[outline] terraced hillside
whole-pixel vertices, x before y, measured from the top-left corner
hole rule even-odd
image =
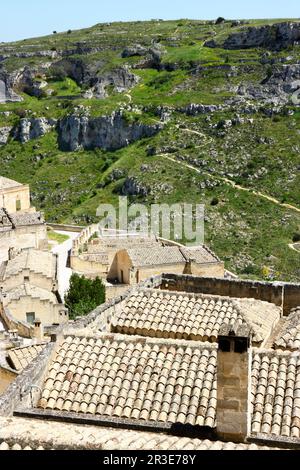
[[[31,185],[34,205],[44,211],[49,221],[87,223],[96,220],[96,209],[100,202],[118,202],[119,195],[128,195],[132,202],[197,202],[206,204],[206,242],[226,263],[226,267],[245,277],[300,281],[300,252],[292,248],[300,239],[300,108],[297,100],[300,76],[300,24],[293,20],[228,22],[219,23],[187,20],[147,22],[100,24],[88,29],[63,33],[9,44],[0,44],[0,174]]]

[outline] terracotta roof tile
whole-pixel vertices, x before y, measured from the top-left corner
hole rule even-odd
[[[300,353],[281,353],[274,351],[260,351],[256,349],[253,355],[252,368],[252,433],[259,433],[285,437],[300,438]]]
[[[279,309],[264,302],[235,299],[225,297],[183,293],[150,289],[139,289],[132,293],[113,317],[111,327],[113,332],[125,334],[154,337],[216,342],[220,327],[225,324],[246,324],[251,326],[254,332],[254,341],[259,344],[266,340],[280,317]]]
[[[295,351],[300,351],[300,307],[292,310],[290,314],[287,318],[280,332],[274,342],[274,348],[277,349]]]
[[[44,348],[46,344],[38,344],[36,345],[32,345],[18,348],[10,349],[7,355],[7,359],[9,363],[15,370],[20,371],[27,367],[31,362]]]
[[[133,420],[156,421],[167,423],[176,423],[196,422],[200,411],[202,424],[214,427],[215,419],[216,400],[209,400],[215,396],[216,378],[216,348],[207,344],[200,345],[197,343],[173,342],[169,340],[162,341],[139,338],[132,338],[114,335],[88,339],[91,349],[88,355],[83,348],[79,367],[69,375],[70,366],[67,354],[69,347],[76,345],[77,351],[87,344],[87,338],[69,337],[65,339],[49,369],[48,377],[45,382],[39,405],[42,408],[125,418]],[[100,347],[99,356],[94,358],[94,364],[87,366],[96,345]],[[94,367],[97,363],[100,368],[98,378],[94,376]],[[56,368],[57,357],[62,358],[62,366]],[[72,390],[78,386],[77,395]],[[68,395],[61,394],[61,390],[65,391]],[[64,378],[61,374],[64,367]]]

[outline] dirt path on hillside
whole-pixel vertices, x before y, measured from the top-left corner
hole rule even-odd
[[[296,245],[299,245],[299,243],[295,244],[290,244],[288,245],[290,249],[291,248],[294,252],[295,251],[298,253],[300,253],[300,245],[299,248],[296,248]]]
[[[297,207],[290,204],[282,203],[275,198],[263,193],[259,191],[256,191],[252,189],[244,187],[225,177],[217,176],[210,173],[206,171],[200,170],[189,164],[183,161],[179,161],[176,159],[171,157],[167,154],[157,155],[163,157],[169,160],[182,166],[192,170],[200,174],[204,174],[209,176],[217,180],[222,181],[236,189],[246,192],[248,192],[254,195],[265,199],[281,207],[300,213],[300,208]],[[299,251],[296,248],[295,251]]]

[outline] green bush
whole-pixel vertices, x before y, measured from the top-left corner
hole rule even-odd
[[[219,199],[216,197],[214,197],[211,202],[211,206],[217,206],[219,203]]]
[[[97,307],[105,302],[105,287],[102,281],[99,277],[93,280],[84,277],[74,273],[71,277],[69,290],[65,298],[65,304],[69,311],[70,320],[80,316],[85,316]]]

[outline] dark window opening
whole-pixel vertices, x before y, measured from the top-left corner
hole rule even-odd
[[[18,198],[16,201],[16,211],[18,211],[16,212],[21,211],[21,202]]]
[[[220,339],[219,342],[219,349],[224,352],[230,352],[231,348],[231,341],[229,340],[224,339]]]
[[[235,342],[234,352],[239,353],[243,353],[247,351],[247,347],[248,347],[247,343],[247,339],[237,339]]]
[[[30,312],[26,313],[26,319],[27,323],[32,324],[34,324],[35,318],[35,312]]]

